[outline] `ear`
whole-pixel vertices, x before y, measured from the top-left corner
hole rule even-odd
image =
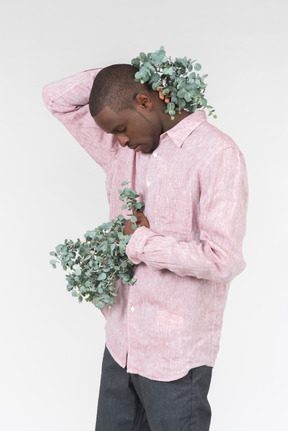
[[[151,110],[152,106],[152,100],[149,96],[148,94],[144,93],[138,93],[136,97],[136,104],[141,108],[142,108],[146,109]]]

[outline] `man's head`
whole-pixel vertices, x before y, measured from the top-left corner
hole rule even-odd
[[[145,153],[151,153],[158,145],[160,136],[163,131],[163,116],[168,117],[164,112],[166,108],[164,102],[160,100],[157,93],[147,84],[142,84],[134,80],[134,76],[137,71],[136,68],[128,64],[120,64],[106,67],[99,72],[94,81],[90,95],[89,104],[90,112],[96,124],[106,132],[114,134],[122,146],[128,146],[136,151],[141,151]]]

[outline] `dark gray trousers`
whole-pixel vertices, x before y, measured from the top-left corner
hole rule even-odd
[[[138,375],[129,373],[115,362],[107,348],[105,348],[102,367],[102,371],[95,431],[209,431],[211,416],[211,411],[207,396],[209,390],[212,372],[212,367],[202,366],[191,369],[187,375],[177,380],[168,382],[154,381]]]

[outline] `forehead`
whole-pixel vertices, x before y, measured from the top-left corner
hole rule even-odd
[[[127,123],[132,114],[132,110],[127,109],[119,112],[112,111],[110,107],[106,107],[101,111],[94,117],[93,117],[95,122],[101,129],[108,133],[112,133],[118,128]]]

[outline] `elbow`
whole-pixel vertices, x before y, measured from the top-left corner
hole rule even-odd
[[[48,85],[45,85],[42,90],[42,99],[44,103],[47,107],[50,105],[50,100],[47,89]]]
[[[228,283],[230,282],[245,269],[246,265],[246,264],[242,256],[241,257],[233,258],[231,257],[226,259],[220,263],[216,264],[216,280],[214,279],[216,281],[222,283]]]
[[[42,99],[44,103],[49,110],[51,110],[53,105],[53,97],[52,99],[50,88],[50,84],[47,84],[43,87],[42,92]]]

